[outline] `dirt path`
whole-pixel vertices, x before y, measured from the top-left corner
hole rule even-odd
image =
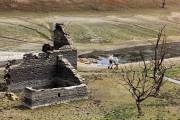
[[[171,78],[165,77],[164,79],[168,81],[172,82],[176,84],[180,84],[180,81],[178,80],[173,79]]]

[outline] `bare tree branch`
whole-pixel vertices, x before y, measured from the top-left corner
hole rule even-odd
[[[165,30],[165,26],[163,26],[160,30],[157,36],[156,44],[155,44],[153,49],[154,53],[153,59],[148,62],[146,62],[145,58],[141,50],[140,52],[140,56],[142,60],[143,64],[138,64],[140,65],[140,69],[135,70],[131,69],[134,67],[127,68],[129,67],[125,67],[121,70],[123,74],[123,81],[127,84],[125,84],[129,90],[133,97],[136,102],[136,104],[138,111],[139,115],[142,115],[141,102],[142,102],[150,97],[156,97],[158,94],[162,85],[163,85],[164,78],[165,72],[166,72],[168,67],[164,66],[164,62],[165,56],[167,53],[166,39]]]

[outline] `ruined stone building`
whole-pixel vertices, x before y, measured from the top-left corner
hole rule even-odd
[[[38,53],[38,55],[29,54],[25,54],[23,59],[21,63],[17,65],[12,65],[8,73],[9,77],[8,80],[10,81],[7,87],[9,91],[15,91],[24,90],[25,95],[24,98],[24,105],[30,108],[35,108],[63,102],[75,100],[86,99],[87,97],[87,86],[82,83],[82,79],[76,70],[77,66],[77,49],[73,48],[65,34],[62,30],[60,25],[56,23],[56,29],[54,32],[54,46],[52,46],[53,49],[46,50],[45,52]]]

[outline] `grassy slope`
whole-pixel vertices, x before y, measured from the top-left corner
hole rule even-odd
[[[179,6],[180,0],[168,0],[167,7],[166,9],[160,9],[159,6],[161,0],[154,1],[144,0],[94,0],[96,1],[88,0],[58,0],[56,4],[55,1],[46,0],[40,1],[42,0],[16,0],[16,2],[12,2],[15,0],[0,0],[0,6],[1,10],[0,19],[0,35],[26,40],[30,42],[29,46],[33,46],[27,49],[27,43],[14,41],[13,40],[1,39],[0,46],[1,50],[13,50],[22,51],[39,50],[42,43],[47,41],[34,32],[30,30],[21,27],[17,25],[14,26],[2,23],[2,22],[6,22],[10,23],[27,25],[27,23],[16,18],[26,18],[32,21],[43,24],[47,24],[47,22],[62,22],[66,24],[66,29],[71,35],[78,49],[83,50],[105,49],[106,48],[116,47],[122,45],[145,43],[150,40],[156,37],[156,32],[162,25],[167,24],[167,33],[170,40],[179,40],[179,24],[177,23],[180,18],[178,13],[177,17],[173,16],[173,12],[179,12]],[[83,21],[68,21],[68,17],[66,21],[61,21],[63,15],[69,17],[74,16],[78,17],[83,18],[89,17],[93,19],[104,20],[100,22],[89,22],[88,24],[89,19],[88,18]],[[50,12],[50,8],[58,9],[62,9],[67,8],[68,12],[61,11],[56,10],[56,12]],[[47,34],[49,33],[41,28],[28,23],[28,26],[37,28],[38,30],[43,31]],[[16,9],[16,8],[21,9],[21,12],[18,11],[14,11],[8,12],[11,8]],[[72,12],[71,7],[74,9],[80,9],[76,12]],[[27,10],[31,11],[35,10],[39,12],[22,12]],[[47,13],[41,12],[45,10],[49,11]],[[55,17],[58,17],[58,20],[54,20]],[[170,22],[169,18],[173,18]],[[99,8],[91,8],[94,7],[101,7]],[[100,10],[107,10],[105,12]],[[6,12],[2,11],[6,9]],[[96,43],[97,40],[100,43]],[[72,19],[77,19],[75,18],[69,18]]]
[[[180,80],[180,64],[179,63],[175,64],[175,65],[172,69],[168,70],[167,75],[168,77],[173,78],[179,80]]]
[[[13,119],[20,120],[57,120],[61,119],[64,120],[77,120],[81,119],[88,120],[95,120],[108,118],[111,120],[127,119],[126,120],[138,119],[136,116],[136,110],[132,100],[131,96],[124,87],[117,83],[119,77],[109,74],[109,71],[92,71],[84,70],[86,71],[80,69],[82,75],[88,80],[88,85],[91,91],[91,95],[90,99],[86,101],[74,102],[67,104],[63,104],[54,106],[46,107],[34,110],[28,110],[21,107],[20,106],[21,101],[17,101],[13,102],[5,99],[0,101],[0,119],[5,120]],[[91,16],[107,16],[112,15],[120,17],[125,17],[141,22],[136,22],[132,21],[130,22],[126,21],[119,25],[115,25],[111,23],[106,24],[104,23],[85,23],[81,24],[73,23],[67,25],[67,29],[71,34],[76,44],[80,49],[84,50],[99,49],[103,49],[112,46],[123,44],[129,40],[131,44],[136,43],[133,39],[139,39],[143,41],[153,38],[154,34],[150,32],[149,28],[156,29],[160,28],[157,25],[164,23],[163,20],[167,20],[167,16],[171,15],[171,12],[178,8],[172,10],[168,9],[164,11],[157,9],[158,10],[150,9],[145,11],[139,10],[131,10],[125,14],[121,12],[114,13],[91,14]],[[152,99],[145,101],[143,105],[143,109],[146,114],[139,120],[158,119],[179,119],[180,105],[179,101],[180,91],[180,87],[174,84],[166,83],[162,90],[160,99]],[[44,43],[43,39],[34,32],[17,26],[11,26],[3,24],[0,24],[0,31],[1,35],[15,36],[19,38],[25,39],[31,42],[33,41],[41,43]],[[10,20],[19,16],[31,18],[36,18],[40,19],[40,22],[45,23],[44,19],[49,15],[42,13],[37,14],[33,13],[10,13],[6,12],[1,14],[1,19]],[[12,51],[13,50],[20,49],[26,50],[27,46],[24,48],[20,48],[23,43],[21,42],[6,40],[1,39],[0,45],[2,50],[8,50],[10,47]],[[166,21],[170,27],[168,27],[168,35],[178,37],[179,31],[178,33],[179,26],[174,23],[169,23]],[[102,43],[98,44],[94,43],[90,43],[84,39],[93,36],[95,34],[106,40]],[[135,16],[139,14],[154,17],[160,16],[160,23],[155,20],[143,19]],[[75,14],[72,12],[68,12],[69,16],[75,15],[82,16],[87,16],[87,13],[79,14]],[[65,14],[56,13],[54,16],[61,16]],[[113,17],[112,21],[116,21],[117,19]],[[180,2],[177,0],[173,0],[177,3]],[[36,6],[37,9],[41,8],[42,7]],[[137,24],[144,27],[135,26]],[[132,3],[132,7],[136,4]],[[86,34],[82,34],[85,30]],[[19,23],[24,24],[23,21]],[[97,72],[100,75],[96,75]],[[8,11],[10,9],[7,7]],[[92,9],[97,9],[96,7]],[[75,9],[82,8],[80,7]],[[145,2],[148,0],[144,0]],[[16,22],[16,20],[12,22]]]
[[[48,22],[61,22],[61,16],[65,16],[96,17],[103,17],[98,19],[106,21],[101,22],[85,23],[81,21],[74,22],[72,21],[67,22],[63,21],[66,25],[67,31],[71,33],[72,38],[78,48],[78,49],[85,50],[103,49],[107,48],[116,47],[120,45],[126,45],[140,43],[145,43],[150,40],[156,37],[156,32],[153,30],[158,30],[162,25],[167,24],[167,32],[169,39],[174,40],[179,40],[179,24],[177,24],[180,18],[178,13],[178,17],[171,16],[173,12],[179,12],[180,0],[167,0],[167,9],[160,9],[159,7],[162,0],[97,0],[91,1],[93,0],[55,0],[42,0],[0,0],[0,31],[0,35],[7,36],[24,40],[36,43],[30,43],[31,48],[27,49],[27,43],[19,42],[5,39],[1,39],[0,50],[13,50],[21,51],[40,50],[39,45],[47,41],[31,30],[25,29],[17,25],[15,26],[5,24],[1,23],[1,21],[6,22],[17,24],[28,24],[23,21],[16,18],[26,18],[33,21],[38,19],[38,23],[45,24]],[[29,24],[28,26],[36,28],[48,34],[48,32],[36,26]],[[19,9],[21,12],[15,11],[16,12],[8,11],[13,9]],[[53,21],[53,17],[59,17],[59,20]],[[79,12],[72,12],[71,9],[77,10]],[[52,8],[57,12],[50,12]],[[22,11],[30,11],[37,11],[35,12],[23,12]],[[46,13],[40,12],[45,10],[49,12]],[[174,19],[171,21],[169,21],[169,17]],[[100,43],[96,43],[96,41],[100,41]],[[64,12],[65,8],[68,11]],[[88,19],[83,20],[88,22]],[[95,39],[95,42],[91,41]],[[105,12],[100,10],[105,10]],[[64,10],[57,10],[62,9]]]
[[[161,6],[161,0],[120,0],[0,0],[0,9],[4,10],[15,9],[32,11],[37,10],[45,11],[50,10],[88,10],[86,9],[95,10],[118,10],[124,8],[157,8]],[[180,0],[168,0],[167,3],[167,4],[172,5],[178,4],[178,1]]]
[[[179,16],[175,17],[172,16],[172,12],[170,12],[174,10],[168,9],[164,10],[158,9],[150,9],[145,11],[133,10],[135,11],[128,10],[123,13],[119,11],[120,12],[81,12],[73,12],[57,13],[57,12],[49,14],[47,13],[33,13],[15,12],[8,14],[8,12],[0,14],[0,35],[16,38],[28,41],[30,43],[35,43],[30,46],[34,46],[31,50],[39,50],[42,48],[36,48],[35,49],[37,43],[39,47],[41,44],[46,42],[46,40],[40,36],[35,32],[21,27],[17,24],[26,25],[30,27],[36,28],[40,31],[42,31],[46,34],[49,35],[47,31],[37,26],[28,23],[23,21],[22,19],[26,18],[37,23],[43,24],[47,25],[48,22],[56,22],[56,21],[65,23],[66,31],[69,32],[78,49],[83,50],[87,50],[102,49],[120,46],[125,44],[126,45],[133,44],[148,43],[146,42],[152,40],[156,37],[156,33],[161,26],[165,24],[167,25],[167,36],[170,41],[178,41],[180,37],[179,34],[180,34],[179,29],[180,25],[176,23],[180,18]],[[0,44],[1,50],[7,50],[28,51],[26,45],[24,48],[23,44],[27,44],[28,43],[13,41],[14,40],[1,39],[2,42]],[[16,24],[17,25],[13,25],[2,23],[5,22]],[[173,18],[170,22],[169,18]]]
[[[172,67],[171,69],[167,70],[167,71],[165,75],[165,76],[178,80],[180,80],[180,64],[179,60],[171,59],[173,60],[168,60],[170,61],[164,64],[169,65],[173,66]]]
[[[0,107],[1,113],[0,111],[1,120],[7,120],[11,119],[22,120],[60,120],[58,119],[67,120],[119,120],[123,119],[130,120],[135,119],[139,120],[162,119],[168,119],[175,120],[180,118],[179,113],[180,104],[179,100],[180,92],[180,86],[173,84],[167,82],[164,86],[161,91],[161,97],[157,99],[152,98],[147,101],[143,102],[143,109],[146,115],[138,119],[136,116],[136,112],[137,112],[135,107],[134,102],[129,93],[124,87],[116,83],[121,82],[117,79],[121,78],[111,73],[112,71],[102,70],[90,71],[86,68],[80,68],[79,70],[81,75],[85,77],[87,81],[86,81],[91,92],[90,95],[90,99],[85,101],[73,102],[66,104],[56,105],[48,107],[45,107],[33,110],[29,110],[22,107],[20,105],[21,102],[19,101],[12,102],[5,99],[0,101]]]

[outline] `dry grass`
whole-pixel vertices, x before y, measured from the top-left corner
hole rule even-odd
[[[105,119],[113,120],[117,120],[124,119],[129,120],[136,119],[140,120],[161,119],[170,119],[174,120],[180,118],[179,114],[180,110],[180,105],[179,101],[180,93],[179,95],[180,86],[173,84],[167,82],[162,89],[160,98],[155,99],[153,98],[148,100],[143,103],[143,109],[146,115],[139,118],[135,117],[137,112],[135,107],[134,102],[129,93],[119,82],[120,76],[113,73],[119,71],[111,71],[102,69],[98,70],[90,70],[83,68],[79,68],[80,74],[86,78],[86,82],[89,88],[90,92],[90,96],[89,100],[83,101],[72,102],[67,104],[63,104],[46,107],[41,108],[33,110],[29,110],[22,107],[20,101],[13,102],[6,99],[0,101],[0,112],[1,120],[7,120],[11,119],[22,120],[77,120],[107,120]]]
[[[75,9],[82,11],[80,12],[69,12],[61,13],[57,12],[48,14],[42,13],[16,12],[1,12],[0,19],[1,23],[3,21],[13,23],[24,24],[31,27],[35,25],[25,23],[21,20],[18,20],[19,16],[22,18],[26,18],[36,22],[45,24],[48,22],[64,22],[67,26],[67,30],[70,32],[73,39],[79,50],[86,51],[97,49],[115,48],[116,47],[133,45],[138,44],[146,44],[146,42],[155,38],[155,34],[154,30],[156,30],[163,24],[167,24],[167,28],[168,38],[173,41],[179,41],[179,19],[180,19],[179,14],[174,14],[173,11],[179,12],[179,0],[170,0],[171,4],[168,4],[168,8],[164,10],[160,9],[152,9],[154,6],[147,0],[139,0],[136,5],[136,0],[124,0],[125,2],[121,0],[103,0],[104,4],[100,8],[96,5],[96,2],[87,5],[82,3],[74,3],[67,9],[71,9],[77,6]],[[3,120],[78,120],[119,120],[123,119],[130,120],[134,119],[145,120],[156,119],[165,120],[163,119],[172,120],[180,119],[180,105],[179,101],[180,97],[180,86],[167,82],[162,89],[160,98],[155,99],[153,98],[143,103],[143,109],[146,115],[139,118],[135,117],[137,112],[130,94],[120,83],[120,76],[114,73],[114,71],[104,70],[89,70],[86,68],[80,68],[79,70],[82,76],[86,78],[86,82],[90,90],[90,99],[85,101],[74,102],[46,107],[33,110],[29,110],[21,106],[21,101],[10,101],[6,99],[0,100],[0,119]],[[41,45],[46,41],[35,33],[35,32],[24,29],[18,26],[13,26],[5,24],[0,24],[0,35],[5,35],[20,38],[32,42],[39,42],[37,43],[24,43],[5,39],[1,39],[0,46],[2,50],[20,51],[41,50]],[[44,3],[34,0],[36,2],[30,3],[21,3],[25,1],[19,2],[20,8],[24,10],[32,10],[32,5],[34,10],[44,10],[44,8],[49,8],[49,10],[57,9],[56,5],[60,5],[44,2]],[[84,6],[93,10],[102,10],[105,8],[113,9],[112,8],[116,2],[120,2],[122,7],[126,7],[122,11],[114,12],[82,12],[85,9]],[[11,3],[9,6],[8,0],[0,0],[0,3],[6,1],[7,5],[0,4],[2,9],[7,9],[12,8]],[[93,37],[97,37],[102,38],[103,42],[97,43],[90,42]],[[148,9],[130,9],[134,7],[137,8],[147,7],[148,4]],[[1,79],[0,84],[2,81],[2,70],[0,74]],[[159,3],[155,7],[158,8]],[[38,29],[43,30],[42,29],[36,26]],[[58,8],[65,9],[63,8],[58,6]],[[66,5],[62,6],[66,8]],[[21,93],[17,94],[21,96]],[[119,6],[114,6],[119,8]]]
[[[41,50],[40,45],[48,41],[43,38],[33,31],[19,26],[19,24],[24,25],[38,29],[39,31],[43,31],[45,34],[49,35],[48,31],[35,25],[26,22],[21,19],[28,19],[29,21],[42,24],[47,25],[47,23],[58,22],[65,23],[66,27],[66,31],[70,32],[72,39],[79,50],[86,51],[98,49],[114,48],[121,47],[125,47],[130,45],[143,44],[151,43],[156,37],[157,32],[160,27],[165,24],[167,25],[167,35],[169,41],[179,41],[180,35],[179,29],[180,25],[177,23],[180,18],[178,11],[176,14],[168,10],[163,11],[159,10],[154,10],[152,9],[150,10],[138,12],[138,10],[133,12],[127,12],[127,14],[120,12],[107,12],[101,13],[103,12],[97,13],[84,12],[76,13],[71,12],[65,13],[53,13],[49,14],[43,13],[34,13],[14,12],[13,14],[3,13],[0,16],[0,35],[11,37],[19,39],[26,40],[27,42],[18,42],[13,40],[1,39],[2,42],[0,44],[1,50],[24,51],[33,50],[33,49],[37,50]],[[29,45],[28,43],[32,45],[26,50]],[[13,23],[17,25],[9,25]],[[3,23],[5,22],[10,24]]]
[[[44,1],[36,0],[1,0],[0,3],[0,9],[5,10],[15,9],[19,10],[32,11],[47,11],[52,10],[50,11],[65,10],[93,10],[97,11],[102,10],[114,10],[129,9],[134,8],[132,9],[146,8],[144,9],[151,8],[160,8],[161,4],[161,0],[154,0],[156,1],[148,0],[106,0],[72,0],[42,0]],[[178,3],[179,0],[168,0],[167,3],[168,6],[174,6],[178,5],[179,1]]]

